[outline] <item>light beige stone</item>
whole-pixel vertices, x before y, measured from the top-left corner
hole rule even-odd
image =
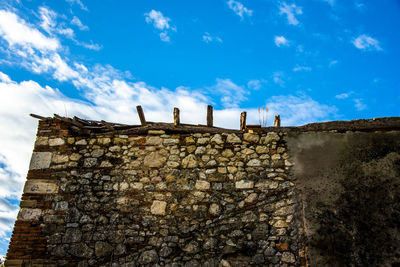
[[[254,183],[253,181],[241,180],[242,181],[238,181],[235,183],[235,187],[238,189],[250,189],[254,187]]]
[[[254,133],[245,133],[243,136],[244,140],[248,142],[257,143],[259,141],[259,137],[258,134]]]
[[[132,189],[137,190],[142,190],[143,188],[143,184],[139,182],[133,182],[135,183],[131,183],[130,186]]]
[[[148,134],[151,135],[161,135],[165,134],[165,131],[161,130],[148,130]]]
[[[144,160],[144,166],[149,167],[153,167],[158,168],[162,167],[165,163],[166,162],[166,158],[163,156],[157,151],[153,152],[152,152],[145,157]]]
[[[262,165],[261,164],[260,160],[256,159],[251,159],[247,164],[247,166],[253,167],[257,167]]]
[[[226,142],[229,143],[241,143],[241,139],[235,134],[228,134],[227,137]]]
[[[237,168],[237,167],[232,166],[228,166],[227,168],[229,173],[234,174],[236,173],[238,169]]]
[[[165,212],[167,204],[165,201],[160,201],[157,200],[153,201],[151,208],[151,213],[155,215],[165,215]]]
[[[57,164],[68,162],[68,155],[60,155],[54,154],[52,158],[52,162],[53,162]]]
[[[36,179],[32,179],[26,181],[24,189],[24,193],[44,194],[52,194],[57,193],[59,188],[57,184],[48,180]]]
[[[229,158],[234,156],[234,154],[231,149],[226,149],[220,154],[224,157]]]
[[[195,186],[196,189],[199,190],[209,190],[210,188],[210,183],[207,181],[201,180],[197,180]]]
[[[91,152],[91,156],[95,158],[101,157],[104,153],[104,150],[102,149],[96,149]]]
[[[209,210],[210,214],[215,216],[220,214],[221,210],[220,206],[218,204],[214,203],[213,202],[210,206]]]
[[[257,196],[257,193],[252,193],[248,196],[247,196],[245,200],[244,200],[245,202],[250,203],[254,202],[257,198],[258,194]]]
[[[269,153],[268,152],[268,148],[265,146],[257,146],[256,148],[256,152],[259,154]]]
[[[161,145],[163,140],[158,136],[149,136],[148,138],[147,136],[146,144],[151,145]]]
[[[81,140],[75,142],[75,145],[87,145],[87,141],[85,139],[81,139]]]
[[[205,153],[206,153],[206,148],[204,146],[200,146],[196,148],[195,153],[197,155],[201,155]]]
[[[263,144],[268,144],[274,141],[279,141],[280,139],[279,135],[275,132],[270,132],[265,136],[264,136],[260,139],[260,143]]]
[[[192,154],[189,155],[182,160],[182,167],[185,168],[196,168],[198,166],[198,162],[196,157]]]
[[[18,214],[18,220],[25,221],[38,221],[41,215],[42,215],[42,211],[41,209],[37,209],[21,208]]]
[[[215,143],[219,145],[223,144],[225,142],[222,140],[222,136],[220,134],[216,134],[211,138],[210,142],[213,143]]]
[[[210,138],[203,137],[201,139],[200,137],[197,141],[197,144],[201,145],[206,144],[208,143],[209,139]]]
[[[50,152],[33,152],[32,155],[29,168],[30,170],[39,169],[45,169],[50,167],[52,157],[52,153]]]
[[[37,137],[35,144],[35,146],[46,146],[50,143],[48,141],[48,137]]]
[[[166,145],[175,145],[179,144],[179,139],[175,138],[166,138],[168,139],[164,139],[163,144]]]
[[[70,160],[73,161],[78,161],[82,156],[80,154],[76,153],[72,153],[70,156]]]
[[[194,144],[195,142],[194,138],[192,137],[194,136],[189,136],[185,138],[185,142],[187,145],[190,144]]]
[[[65,141],[61,138],[51,138],[53,139],[49,139],[49,146],[57,146],[64,145],[65,143]]]

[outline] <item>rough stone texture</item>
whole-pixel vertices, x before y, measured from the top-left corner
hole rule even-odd
[[[398,131],[386,132],[322,132],[324,125],[290,128],[266,128],[250,133],[212,128],[179,132],[179,127],[162,128],[137,127],[123,133],[119,131],[84,134],[73,132],[69,124],[53,119],[40,120],[31,166],[21,201],[21,209],[15,224],[7,256],[9,266],[234,266],[393,266],[399,263],[399,193],[400,137]]]

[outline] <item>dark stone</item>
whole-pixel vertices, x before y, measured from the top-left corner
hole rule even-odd
[[[167,247],[163,247],[160,251],[159,253],[161,257],[165,257],[164,258],[169,256],[172,252],[173,251],[170,247],[166,246]]]
[[[157,252],[154,250],[147,250],[142,253],[139,258],[139,263],[142,264],[147,264],[156,263],[160,260],[159,259]]]
[[[95,253],[97,257],[102,257],[107,256],[111,254],[114,248],[109,244],[105,242],[99,241],[95,243]]]
[[[79,228],[68,228],[63,238],[63,242],[66,243],[72,243],[79,242],[81,241],[82,233]]]
[[[256,264],[260,264],[264,263],[264,256],[261,254],[255,254],[257,255],[253,256],[252,261]]]
[[[91,258],[93,254],[93,250],[84,243],[77,243],[71,245],[69,250],[68,251],[72,256],[77,257],[87,258]]]
[[[196,260],[192,260],[190,261],[185,263],[184,267],[201,267],[201,264]]]

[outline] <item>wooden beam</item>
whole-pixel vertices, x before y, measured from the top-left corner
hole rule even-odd
[[[46,119],[48,118],[35,114],[30,114],[31,117],[41,120]]]
[[[213,107],[210,105],[208,105],[207,108],[207,127],[213,127]]]
[[[137,108],[137,110],[141,123],[142,126],[146,126],[147,125],[146,122],[142,107],[139,105],[135,108]]]
[[[179,126],[180,124],[180,113],[179,109],[175,107],[174,110],[173,114],[174,116],[174,124],[175,126]]]
[[[276,115],[274,121],[274,127],[280,127],[281,124],[280,115]]]
[[[242,112],[240,118],[240,130],[245,130],[246,128],[246,120],[247,114],[246,112]]]

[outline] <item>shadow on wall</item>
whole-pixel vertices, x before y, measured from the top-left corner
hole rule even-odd
[[[294,133],[288,136],[288,146],[295,163],[294,173],[296,186],[299,190],[304,207],[310,260],[311,266],[400,266],[400,132],[362,133],[323,133]]]

